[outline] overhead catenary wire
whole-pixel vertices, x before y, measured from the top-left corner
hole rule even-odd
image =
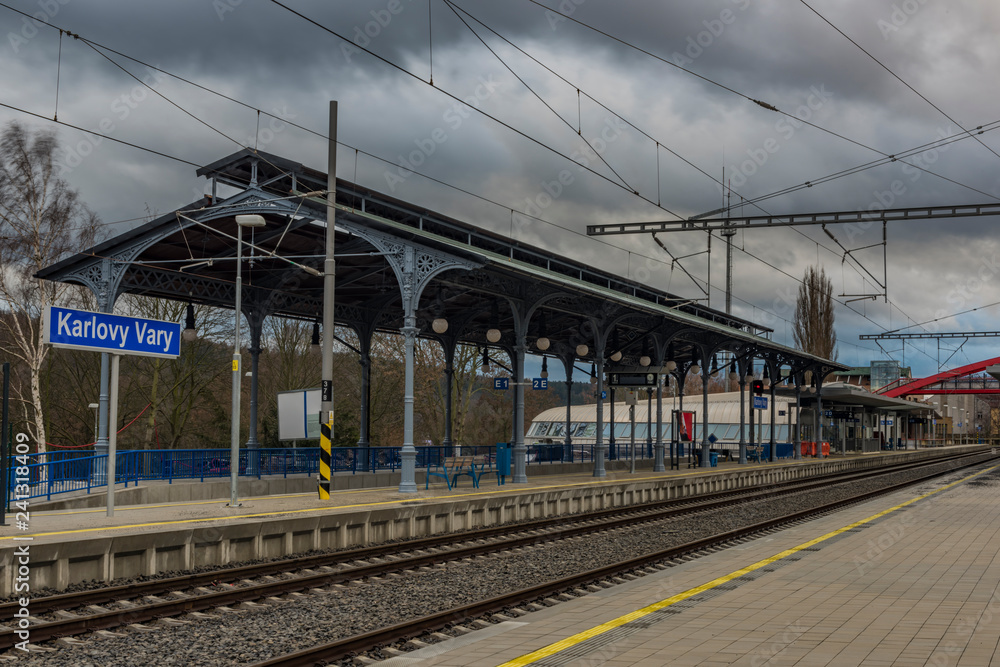
[[[487,118],[534,144],[564,159],[572,162],[580,168],[649,203],[655,205],[653,201],[643,196],[637,191],[630,190],[626,185],[617,182],[608,176],[575,160],[570,156],[521,130],[482,109],[471,105],[470,110]],[[357,45],[349,38],[285,4],[279,0],[270,1],[318,28],[346,42],[408,76],[416,80],[429,85],[428,81],[424,80],[420,76],[364,47]],[[459,96],[449,92],[438,86],[431,86],[435,90],[461,104],[466,104]]]
[[[898,75],[859,43],[852,38],[813,7],[805,0],[799,0],[802,4],[838,33],[846,39],[893,77],[963,131],[998,158],[1000,158],[1000,154],[977,137],[963,127],[964,126]]]
[[[554,115],[573,131],[572,123],[560,114],[511,67],[469,24],[448,0],[443,0],[455,15],[480,42],[520,83]],[[582,134],[582,121],[576,130],[576,134],[587,140],[588,146],[601,161],[621,182],[631,192],[637,192],[603,156],[600,151],[595,150],[589,141]],[[668,212],[681,219],[680,215],[664,208]],[[579,97],[578,89],[578,114],[580,114]],[[663,208],[658,202],[656,206]]]
[[[456,190],[473,197],[487,201],[493,204],[503,208],[513,210],[510,207],[490,199],[464,189],[453,185],[444,181],[428,176],[424,174],[419,174],[419,175],[432,181],[440,184],[447,187],[452,188]],[[263,111],[252,106],[228,96],[224,95],[204,86],[200,85],[178,76],[168,73],[178,79],[214,94],[219,95],[234,102],[250,108],[256,109],[259,113]],[[132,143],[114,139],[111,140],[127,145],[145,150],[151,153],[161,155],[165,157],[169,157],[176,160],[180,161],[193,166],[200,166],[196,164],[189,161],[173,157],[160,152],[137,145]],[[541,218],[536,216],[532,216],[527,214],[520,214],[543,223],[548,224],[563,230],[568,231],[581,236],[586,236],[574,230],[570,229],[558,224]],[[381,157],[373,154],[367,151],[361,151],[360,149],[356,149],[357,151],[362,153],[375,159],[389,164],[393,164],[392,162]],[[323,134],[289,121],[285,121],[291,125],[320,136]],[[2,105],[8,108],[27,113],[37,116],[42,118],[42,116],[8,105]],[[662,260],[644,255],[639,255],[645,258],[658,263],[665,264]],[[113,52],[118,53],[123,56],[137,62],[143,62],[125,54],[109,49],[109,50]],[[73,125],[66,123],[60,123],[67,126],[84,132],[88,132],[88,131]],[[604,244],[617,249],[625,250],[625,249],[615,245],[608,243]],[[285,120],[280,117],[273,114],[266,114],[272,117],[277,118],[281,120]],[[7,7],[9,9],[13,9],[6,5],[0,2],[0,5]],[[742,299],[738,300],[743,301],[749,305],[754,305]],[[773,266],[766,262],[763,263],[774,268]],[[158,68],[152,68],[161,71],[165,71]],[[758,258],[754,256],[758,261],[763,261]],[[351,147],[349,145],[345,144],[340,144],[346,146]],[[793,277],[796,281],[801,282],[801,281]],[[18,9],[13,11],[19,11]],[[73,36],[76,37],[76,35]]]
[[[817,180],[794,186],[784,189],[780,194],[785,194],[796,191],[803,188],[812,187],[817,184],[856,173],[883,164],[898,161],[930,146],[935,144],[944,145],[951,142],[942,142],[941,140],[927,143],[917,148],[909,150],[897,155],[888,155],[879,160],[873,161],[859,167],[856,167],[838,174],[834,174],[833,177],[823,177]],[[466,10],[457,5],[453,0],[444,0],[452,9],[456,14],[460,11],[474,21],[525,56],[530,59],[551,74],[568,85],[576,87],[579,99],[581,91],[580,86],[566,78],[503,35],[480,19],[476,17]],[[641,128],[632,123],[620,113],[612,109],[598,100],[593,96],[584,92],[585,95],[594,102],[617,117],[650,140],[654,142],[656,146],[657,170],[657,203],[659,206],[660,198],[659,157],[659,151],[660,141]],[[728,185],[716,178],[706,171],[668,147],[663,147],[679,159],[718,184],[723,188],[724,192]],[[969,189],[989,197],[995,197],[991,193],[987,193],[939,174],[928,169],[918,166],[915,167],[945,180]],[[816,243],[817,245],[817,251],[821,247],[832,254],[837,255],[835,251],[821,243],[803,231],[793,227],[792,229],[799,235]],[[755,200],[747,200],[737,192],[741,199],[741,205],[744,203],[750,203],[766,214],[770,215],[770,213],[756,203],[777,195],[764,196]],[[855,256],[851,255],[851,268],[861,276],[860,269],[871,274]],[[567,122],[543,100],[542,101],[554,114],[565,122]],[[969,135],[968,134],[956,135],[956,137],[965,138]],[[771,105],[761,105],[776,111]],[[996,121],[996,127],[1000,127],[1000,121]],[[481,36],[477,35],[478,38],[485,44]],[[978,130],[982,133],[983,128],[979,126]],[[888,296],[886,292],[885,297],[888,303]],[[729,211],[724,205],[723,210]],[[903,160],[904,164],[910,164]],[[517,78],[521,81],[521,76]],[[503,63],[510,69],[512,68]],[[463,19],[463,23],[467,24]],[[760,104],[762,103],[752,100]],[[874,151],[877,149],[869,149]]]
[[[608,32],[580,20],[567,13],[554,9],[537,0],[528,0],[529,2],[583,27],[665,64],[675,68],[717,87],[751,102],[758,106],[785,116],[798,122],[885,157],[893,157],[888,153],[802,118],[788,112],[783,111],[772,104],[754,98],[733,88],[691,70],[675,62],[633,44]],[[920,170],[940,178],[944,177],[922,166],[896,159],[916,169]],[[960,185],[964,185],[946,178],[945,179]]]

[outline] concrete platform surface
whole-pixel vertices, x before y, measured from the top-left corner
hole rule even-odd
[[[17,530],[14,514],[8,515],[8,525],[0,527],[0,546],[15,536],[32,536],[35,543],[58,542],[75,539],[149,532],[178,526],[210,523],[227,525],[271,517],[348,512],[366,508],[392,508],[415,504],[497,496],[519,495],[551,490],[608,486],[626,483],[660,481],[711,476],[726,473],[759,472],[796,466],[812,466],[883,455],[888,461],[907,452],[886,452],[881,455],[834,457],[826,459],[782,460],[777,463],[749,464],[743,466],[728,461],[707,469],[687,469],[683,458],[681,469],[659,473],[639,469],[633,475],[622,469],[624,461],[610,462],[606,478],[594,478],[589,472],[559,475],[530,475],[542,466],[529,467],[528,484],[513,484],[508,476],[504,485],[498,485],[496,475],[483,476],[479,489],[474,489],[468,476],[461,476],[455,489],[448,490],[443,480],[434,478],[428,490],[420,483],[417,494],[401,494],[395,485],[372,488],[354,488],[331,492],[331,501],[322,503],[315,492],[239,496],[239,507],[229,508],[228,498],[145,504],[116,504],[114,517],[107,517],[104,502],[107,492],[95,492],[91,497],[101,499],[102,507],[31,512],[28,531]],[[196,488],[206,483],[194,481],[177,481],[172,486]],[[41,499],[33,499],[28,505],[42,505]],[[942,453],[948,450],[942,448],[922,451]]]
[[[377,663],[381,667],[519,667],[529,665],[588,667],[649,667],[709,665],[883,666],[1000,666],[1000,465],[983,472],[956,471],[947,481],[927,483],[630,582],[399,657]]]

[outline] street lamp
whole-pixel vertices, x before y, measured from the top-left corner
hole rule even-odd
[[[230,480],[231,484],[231,494],[230,507],[238,507],[239,438],[240,432],[240,403],[241,381],[240,324],[242,281],[241,276],[242,254],[242,231],[244,227],[256,228],[266,226],[263,216],[255,214],[237,215],[235,219],[238,226],[237,245],[237,258],[235,288],[234,321],[235,322],[234,349],[232,363],[232,406]]]

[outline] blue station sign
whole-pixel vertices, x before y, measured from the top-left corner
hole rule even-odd
[[[50,306],[46,309],[43,341],[56,347],[133,355],[175,358],[180,354],[181,323],[171,322]]]

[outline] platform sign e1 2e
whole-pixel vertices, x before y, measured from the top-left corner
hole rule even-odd
[[[50,306],[46,310],[42,341],[57,347],[130,355],[175,358],[180,354],[181,325],[177,322],[122,316],[112,314]]]

